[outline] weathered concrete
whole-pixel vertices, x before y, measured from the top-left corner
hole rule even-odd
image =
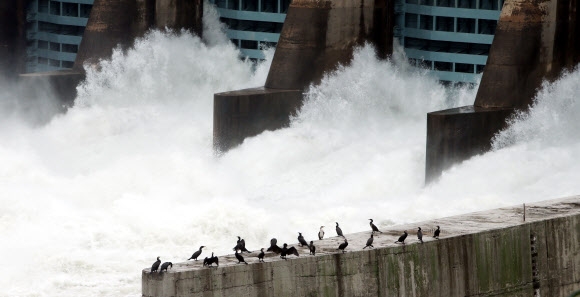
[[[301,92],[311,84],[320,82],[324,73],[334,70],[339,64],[347,65],[352,58],[354,48],[365,43],[374,44],[379,57],[385,57],[392,52],[394,15],[394,0],[386,0],[366,1],[362,0],[294,0],[290,5],[264,88],[266,92],[244,95],[249,102],[257,101],[246,106],[251,109],[245,111],[245,122],[218,118],[222,116],[232,117],[232,113],[214,110],[214,122],[220,125],[214,127],[214,149],[221,151],[225,151],[242,142],[244,138],[253,136],[263,131],[283,127],[288,123],[290,115],[300,103],[295,102],[296,97],[287,94]],[[264,95],[271,102],[276,102],[276,106],[286,106],[291,108],[276,108],[271,111],[263,109]],[[274,114],[265,120],[251,117]],[[214,100],[225,100],[229,98],[216,95]],[[224,106],[229,105],[222,102],[213,106]],[[274,88],[281,91],[274,94]],[[233,100],[237,100],[235,96],[229,96]],[[255,107],[261,110],[251,110]],[[289,102],[282,102],[288,98]]]
[[[308,256],[305,248],[298,248],[302,256],[285,261],[270,253],[265,263],[258,263],[255,257],[245,256],[250,265],[238,265],[232,255],[220,257],[220,268],[202,268],[200,263],[178,263],[166,273],[150,273],[148,267],[142,271],[142,295],[146,297],[159,296],[372,296],[519,296],[566,297],[575,290],[580,289],[580,196],[568,198],[548,201],[527,205],[526,222],[523,221],[523,210],[521,206],[504,208],[429,221],[392,227],[375,237],[375,250],[361,250],[371,231],[347,235],[349,242],[346,254],[336,253],[336,248],[343,239],[334,237],[315,242],[318,252],[316,256]],[[405,246],[393,243],[405,229],[410,233]],[[417,243],[415,229],[419,226],[423,227],[425,244]],[[441,226],[442,232],[439,240],[430,237],[436,224]]]
[[[214,131],[213,140],[215,149],[221,152],[241,144],[245,138],[257,135],[265,130],[275,130],[288,126],[290,120],[289,115],[294,114],[298,109],[302,101],[302,90],[279,90],[260,88],[253,88],[236,91],[220,93],[214,95]]]
[[[525,110],[533,101],[534,97],[543,80],[554,80],[566,69],[570,69],[580,62],[580,24],[578,20],[579,11],[577,10],[578,0],[506,0],[504,4],[474,105],[470,116],[463,110],[456,113],[445,111],[445,120],[450,123],[441,122],[429,115],[428,120],[426,166],[426,182],[434,180],[446,169],[456,163],[488,150],[493,136],[505,126],[506,110]],[[463,123],[463,127],[456,127],[457,122]]]
[[[84,73],[82,73],[70,70],[60,70],[62,71],[57,71],[23,74],[19,76],[20,83],[26,86],[29,86],[30,89],[34,89],[38,86],[49,86],[49,92],[55,95],[61,102],[63,107],[72,106],[73,102],[77,95],[77,91],[76,86],[85,79]]]
[[[196,35],[201,36],[203,26],[202,22],[203,10],[203,0],[182,0],[178,1],[172,0],[156,0],[155,21],[157,28],[162,29],[168,28],[173,29],[180,29],[182,28],[190,30],[196,33]]]

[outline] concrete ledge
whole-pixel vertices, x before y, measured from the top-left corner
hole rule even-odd
[[[42,86],[47,86],[50,90],[64,105],[69,106],[73,104],[77,94],[76,86],[87,77],[81,72],[69,70],[61,70],[59,71],[41,72],[35,73],[21,74],[19,78],[21,82],[28,86],[30,90],[34,90]]]
[[[490,150],[492,137],[498,132],[506,126],[506,119],[515,111],[511,108],[483,108],[472,106],[461,107],[428,113],[427,118],[426,166],[425,175],[425,181],[428,183],[438,178],[442,172],[456,163],[466,160],[474,156]]]
[[[226,151],[242,143],[245,138],[257,135],[267,130],[274,130],[289,126],[290,120],[290,116],[296,112],[302,103],[302,90],[293,90],[271,89],[262,87],[214,94],[214,126],[213,130],[214,148],[218,151]]]
[[[166,273],[150,273],[148,267],[142,271],[142,296],[366,296],[540,296],[544,297],[567,296],[580,287],[580,197],[576,197],[547,201],[528,205],[525,223],[522,207],[510,207],[407,225],[396,226],[375,237],[375,250],[361,250],[371,231],[347,235],[349,246],[346,254],[336,253],[336,248],[342,239],[334,236],[314,243],[321,252],[309,257],[305,249],[298,248],[302,256],[286,261],[272,254],[263,264],[251,256],[245,256],[250,265],[237,265],[232,255],[220,257],[220,268],[202,268],[200,260],[196,263],[179,263]],[[414,231],[420,225],[425,232],[425,244],[418,243]],[[410,231],[405,245],[393,244],[403,230]],[[429,236],[436,224],[442,227],[441,240],[434,239]]]

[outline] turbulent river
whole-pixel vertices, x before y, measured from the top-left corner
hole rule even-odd
[[[557,82],[543,85],[531,110],[513,119],[509,128],[496,136],[493,150],[448,169],[436,183],[424,186],[426,112],[472,104],[477,88],[445,88],[423,70],[409,66],[399,51],[388,61],[378,60],[369,46],[358,49],[351,64],[326,75],[322,83],[307,90],[302,108],[288,128],[262,133],[219,157],[212,150],[213,93],[264,85],[273,51],[265,51],[268,59],[256,67],[238,58],[239,52],[226,40],[213,10],[207,9],[204,41],[188,33],[176,34],[152,32],[124,53],[116,52],[110,60],[102,62],[98,70],[90,70],[86,81],[78,87],[79,95],[67,112],[57,113],[57,102],[40,88],[36,93],[45,94],[26,102],[21,100],[19,86],[3,82],[0,87],[0,229],[2,264],[0,296],[140,296],[141,269],[149,267],[158,255],[164,261],[183,262],[201,245],[207,246],[202,258],[213,251],[219,255],[230,253],[238,235],[244,237],[250,250],[268,246],[269,238],[295,243],[298,231],[313,239],[322,224],[332,233],[334,222],[339,221],[345,233],[367,230],[369,217],[380,227],[571,195],[580,194],[580,104],[580,70],[565,74]]]

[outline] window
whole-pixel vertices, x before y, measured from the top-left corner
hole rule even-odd
[[[276,42],[260,42],[259,44],[259,48],[262,49],[275,48],[277,44]]]
[[[497,21],[493,20],[486,20],[480,19],[479,22],[479,34],[483,34],[494,35],[496,30],[497,25]]]
[[[433,6],[434,4],[434,0],[420,0],[420,5],[424,5]]]
[[[41,13],[48,13],[49,11],[49,0],[39,0],[38,3],[38,12]]]
[[[257,11],[257,2],[253,0],[242,0],[242,10],[247,11]]]
[[[43,57],[39,57],[38,60],[38,64],[44,65],[48,65],[48,59]]]
[[[240,48],[247,49],[258,49],[258,43],[257,41],[249,40],[241,40],[241,44]]]
[[[438,31],[442,31],[453,32],[454,30],[454,18],[450,17],[444,17],[438,16],[436,19],[437,28],[435,29]]]
[[[419,4],[419,0],[406,0],[405,2],[409,4]]]
[[[60,67],[60,60],[49,59],[49,65],[55,67]]]
[[[78,45],[70,44],[62,44],[62,52],[75,53],[79,52],[78,51]]]
[[[60,15],[61,13],[61,2],[55,1],[50,1],[50,14],[55,15]]]
[[[73,68],[74,64],[74,62],[70,61],[62,61],[62,68]]]
[[[50,42],[49,47],[50,45],[50,50],[52,51],[56,51],[60,52],[60,44],[58,43]]]
[[[38,40],[38,49],[48,49],[49,47],[49,42],[41,40]]]
[[[427,30],[433,30],[433,16],[425,15],[420,15],[420,29]]]
[[[89,18],[92,5],[85,4],[81,4],[80,7],[80,15],[78,15],[82,18]]]
[[[474,73],[474,66],[473,64],[469,64],[457,63],[455,65],[455,72],[468,73]]]
[[[458,8],[475,9],[476,7],[476,1],[474,0],[458,0]]]
[[[62,5],[62,14],[63,16],[78,17],[78,4],[76,3],[71,3],[63,2]]]
[[[448,62],[443,62],[435,61],[434,64],[434,69],[438,71],[452,71],[452,63]]]
[[[476,65],[476,73],[479,74],[483,72],[484,71],[485,65]]]
[[[407,13],[405,15],[405,27],[408,28],[414,28],[414,29],[418,28],[418,16],[417,14]]]
[[[459,18],[457,20],[457,32],[464,33],[475,33],[475,19]]]
[[[455,0],[437,0],[437,6],[446,7],[454,7],[455,5]]]
[[[262,5],[261,10],[262,12],[277,13],[278,11],[278,1],[276,0],[262,0],[261,5]]]

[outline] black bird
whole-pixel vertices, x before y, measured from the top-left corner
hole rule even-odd
[[[315,255],[316,249],[316,248],[313,243],[313,241],[310,241],[310,245],[308,246],[310,251],[310,255]]]
[[[422,236],[423,238],[423,234],[421,230],[421,227],[418,227],[417,235],[418,239],[421,242],[419,243],[423,243]]]
[[[371,234],[371,236],[367,241],[366,246],[362,248],[364,249],[368,247],[370,247],[374,248],[374,246],[372,244],[374,240],[373,238],[373,234]]]
[[[205,257],[203,266],[207,266],[211,267],[214,262],[217,266],[219,266],[219,261],[217,256],[214,257],[214,253],[212,251],[212,254],[210,258]]]
[[[324,236],[325,233],[323,229],[324,227],[325,226],[321,226],[319,231],[318,234],[319,240],[322,240]]]
[[[346,237],[344,243],[341,243],[337,249],[338,250],[342,250],[343,253],[345,253],[345,249],[348,245],[348,244]]]
[[[281,250],[280,258],[287,260],[286,256],[290,254],[294,254],[295,256],[299,256],[298,252],[295,247],[292,247],[288,248],[286,243],[284,243],[283,247]]]
[[[273,253],[279,254],[281,253],[281,249],[278,245],[277,247],[277,240],[276,238],[272,238],[270,242],[271,242],[271,246],[266,250],[268,251],[275,252]]]
[[[398,241],[394,242],[396,243],[400,243],[405,244],[404,241],[406,238],[408,234],[405,230],[404,233],[404,234],[399,237]]]
[[[301,247],[306,246],[308,246],[308,244],[300,232],[299,233],[298,240],[300,244]]]
[[[195,259],[193,260],[197,261],[197,259],[200,255],[202,252],[202,248],[206,247],[205,246],[201,246],[198,251],[194,252],[190,258],[187,260]]]
[[[372,230],[372,234],[374,234],[374,232],[376,232],[383,233],[376,227],[377,226],[373,224],[373,219],[369,219],[370,221],[370,225]]]
[[[440,226],[435,226],[438,228],[434,231],[434,235],[433,237],[437,239],[439,239],[440,230]]]
[[[172,268],[172,262],[164,262],[161,266],[159,273],[161,273],[165,270],[166,272],[168,268]]]
[[[264,262],[264,260],[263,260],[265,255],[264,250],[264,248],[261,248],[260,252],[261,251],[258,256],[259,260],[259,262]]]
[[[235,251],[237,249],[243,252],[252,253],[246,249],[245,245],[245,241],[243,238],[242,240],[240,236],[237,236],[238,238],[236,246],[232,249]]]
[[[235,251],[235,256],[238,260],[239,261],[238,264],[242,263],[242,262],[246,264],[246,265],[248,264],[244,259],[242,255],[243,254],[238,253],[238,250]]]
[[[340,236],[344,237],[343,233],[340,227],[339,226],[338,222],[336,222],[336,232],[338,236]]]
[[[153,263],[151,268],[151,272],[156,272],[158,269],[161,263],[160,258],[161,257],[157,257],[157,260]]]

